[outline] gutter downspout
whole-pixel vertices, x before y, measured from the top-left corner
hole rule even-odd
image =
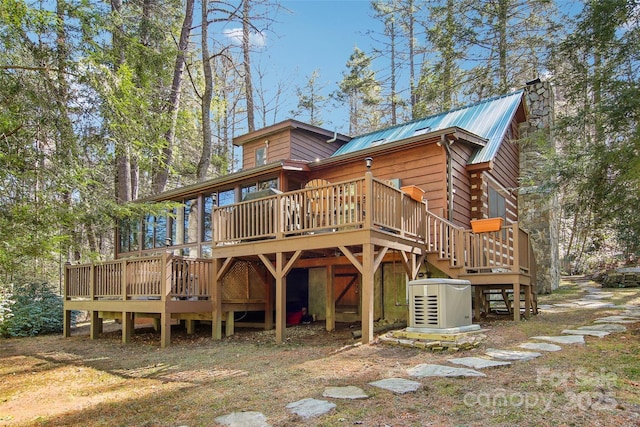
[[[453,221],[453,194],[454,196],[452,177],[452,155],[448,139],[447,141],[446,135],[442,134],[440,144],[445,148],[447,160],[447,185],[448,213],[447,218],[449,221]]]

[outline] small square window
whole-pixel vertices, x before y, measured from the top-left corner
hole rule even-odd
[[[267,163],[266,152],[266,147],[261,147],[256,149],[255,154],[255,165],[258,166],[264,165]]]

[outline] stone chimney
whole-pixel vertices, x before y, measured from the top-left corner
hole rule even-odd
[[[549,82],[537,80],[526,84],[525,97],[529,115],[527,121],[520,126],[520,174],[521,178],[518,205],[520,226],[529,232],[532,240],[533,251],[537,264],[537,279],[536,288],[538,293],[548,293],[558,288],[560,279],[559,266],[559,205],[558,198],[549,185],[555,177],[545,174],[546,154],[556,152],[553,134],[554,116],[554,97],[553,90]]]

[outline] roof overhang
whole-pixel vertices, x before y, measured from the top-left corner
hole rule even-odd
[[[345,143],[349,141],[351,137],[332,131],[308,124],[293,119],[289,119],[270,126],[242,135],[233,138],[233,144],[236,146],[242,146],[257,139],[261,139],[286,130],[297,129],[312,133],[327,138],[327,140],[335,139],[336,142],[341,143]]]
[[[356,151],[334,156],[311,163],[311,167],[320,167],[329,165],[342,163],[365,156],[372,156],[383,152],[386,153],[405,149],[409,146],[427,142],[428,143],[435,143],[440,142],[442,136],[449,138],[453,141],[467,143],[474,147],[483,148],[488,140],[459,127],[450,127],[423,134],[386,143]]]
[[[154,195],[139,199],[136,201],[145,202],[171,200],[178,198],[182,198],[199,193],[211,188],[231,186],[236,183],[258,177],[277,173],[280,171],[309,171],[308,161],[277,161],[261,166],[239,171],[198,183],[178,188]]]

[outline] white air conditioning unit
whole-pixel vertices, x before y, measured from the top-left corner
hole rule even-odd
[[[452,279],[422,279],[409,282],[410,312],[409,328],[443,329],[464,327],[472,324],[471,285],[469,281]]]

